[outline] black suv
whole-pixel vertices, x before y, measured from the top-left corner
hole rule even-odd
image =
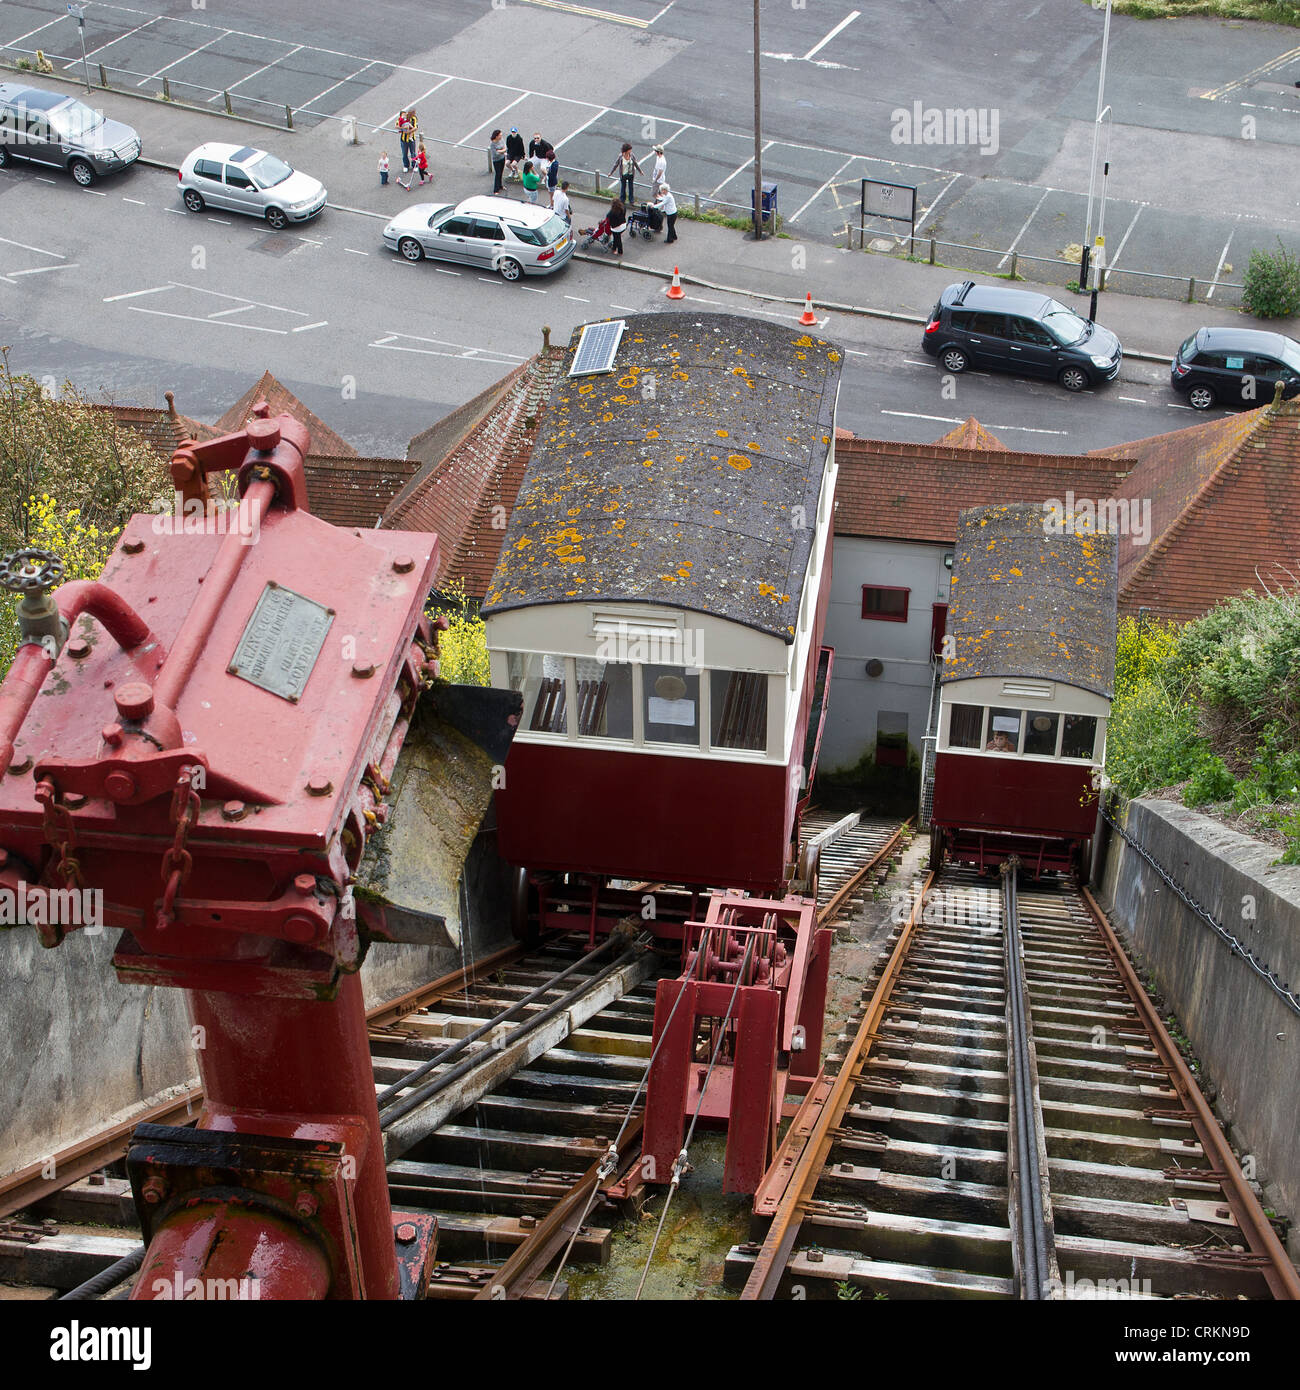
[[[947,372],[959,373],[973,366],[1058,380],[1067,390],[1077,391],[1117,377],[1122,357],[1122,345],[1112,332],[1086,320],[1061,303],[1036,292],[979,285],[968,281],[945,288],[925,327],[921,345]]]
[[[1252,329],[1202,327],[1181,345],[1171,364],[1171,387],[1186,394],[1190,406],[1202,411],[1215,404],[1260,406],[1272,401],[1276,383],[1282,380],[1285,399],[1300,395],[1300,343],[1277,333]]]

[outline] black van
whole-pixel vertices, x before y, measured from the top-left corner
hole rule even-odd
[[[1115,334],[1085,319],[1056,300],[1036,292],[979,285],[968,281],[947,287],[932,312],[923,333],[922,346],[947,372],[960,373],[972,366],[1058,380],[1065,389],[1079,392],[1101,381],[1112,381],[1118,376],[1123,349]]]
[[[1278,333],[1253,329],[1202,327],[1181,345],[1171,364],[1171,387],[1185,394],[1190,405],[1201,411],[1215,404],[1259,406],[1271,403],[1277,382],[1283,382],[1283,397],[1290,398],[1300,394],[1300,343]]]

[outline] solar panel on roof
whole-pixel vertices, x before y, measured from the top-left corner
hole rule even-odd
[[[613,361],[627,323],[623,320],[613,320],[585,325],[568,374],[571,377],[612,371]]]

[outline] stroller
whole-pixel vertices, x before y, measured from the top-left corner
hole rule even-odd
[[[583,239],[578,249],[585,251],[590,250],[593,246],[597,246],[606,251],[613,251],[613,240],[608,215],[594,227],[580,229],[580,234]]]
[[[631,236],[639,235],[646,240],[651,240],[654,234],[660,231],[664,224],[664,216],[658,208],[644,204],[638,209],[628,213],[628,229]]]

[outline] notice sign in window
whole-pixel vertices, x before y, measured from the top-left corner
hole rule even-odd
[[[648,722],[655,724],[688,727],[693,727],[696,721],[695,713],[696,701],[686,699],[672,700],[651,696],[648,700]]]

